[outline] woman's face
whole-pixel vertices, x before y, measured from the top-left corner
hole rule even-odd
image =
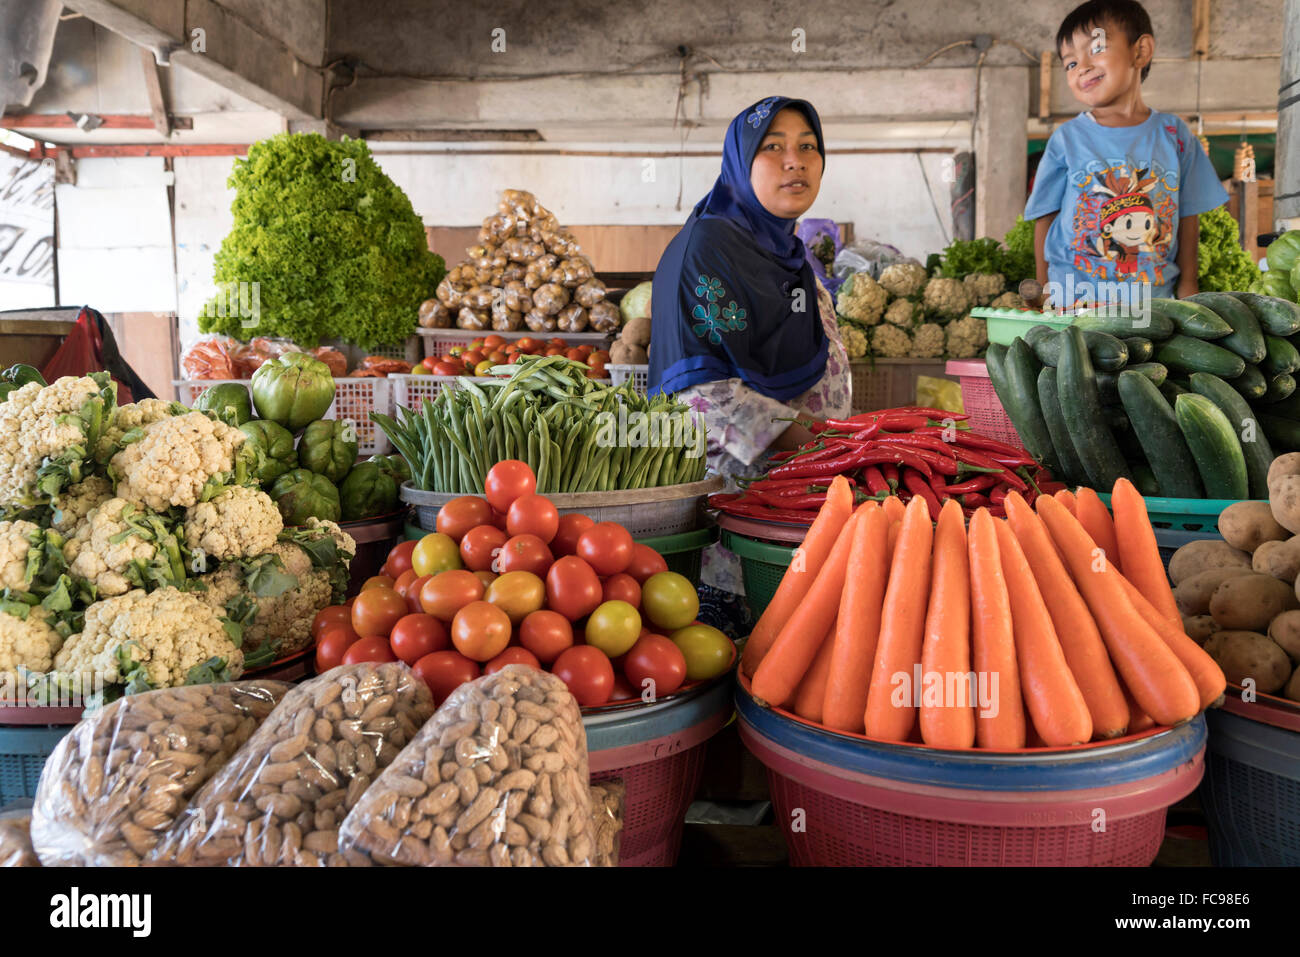
[[[761,143],[751,166],[751,184],[760,203],[775,216],[795,220],[809,209],[818,195],[824,162],[817,148],[817,139],[801,110],[786,107],[776,115]]]

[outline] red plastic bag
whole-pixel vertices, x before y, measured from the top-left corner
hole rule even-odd
[[[73,331],[68,334],[62,344],[41,372],[46,381],[51,383],[64,376],[80,377],[92,372],[106,370],[104,343],[100,332],[98,314],[84,306],[79,313]],[[130,386],[116,374],[112,377],[117,384],[117,404],[122,405],[135,401]]]

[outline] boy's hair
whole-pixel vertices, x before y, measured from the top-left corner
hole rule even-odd
[[[1095,27],[1116,27],[1124,32],[1130,45],[1134,44],[1143,35],[1154,35],[1152,24],[1148,13],[1137,0],[1089,0],[1072,10],[1058,29],[1056,40],[1058,52],[1065,42],[1072,41],[1075,34],[1079,32],[1089,33]],[[1149,64],[1142,68],[1141,79],[1145,81],[1151,68]]]

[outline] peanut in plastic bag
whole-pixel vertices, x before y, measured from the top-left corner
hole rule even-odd
[[[32,843],[45,866],[137,866],[154,847],[165,830],[174,823],[191,796],[236,753],[291,687],[279,681],[248,681],[161,689],[125,697],[85,716],[59,743],[44,765],[32,811]]]
[[[151,854],[149,863],[209,866],[341,866],[369,864],[364,855],[339,853],[337,828],[377,775],[390,764],[435,710],[429,688],[404,663],[370,663],[339,667],[292,689],[240,751],[196,794],[186,811]]]
[[[597,866],[618,866],[625,812],[626,786],[622,779],[609,779],[590,784],[593,825],[596,843],[596,855],[593,863]]]
[[[596,844],[589,791],[586,740],[578,704],[560,678],[525,666],[513,665],[459,687],[364,796],[343,822],[338,841],[345,852],[365,855],[377,862],[423,866],[589,866],[595,862]]]
[[[41,867],[39,859],[33,848],[30,835],[31,815],[30,810],[0,812],[0,867]]]

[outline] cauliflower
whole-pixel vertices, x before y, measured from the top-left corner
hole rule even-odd
[[[993,308],[1014,309],[1022,310],[1027,308],[1027,304],[1023,298],[1017,292],[1011,291],[1007,291],[993,299],[989,305]]]
[[[966,288],[960,280],[938,277],[928,280],[924,288],[923,301],[926,312],[949,318],[954,318],[962,315],[969,310],[970,303]]]
[[[62,552],[64,537],[56,531],[43,529],[31,521],[0,521],[0,593],[32,593],[42,597],[56,585],[65,568]]]
[[[926,282],[927,276],[924,266],[914,263],[895,263],[885,268],[880,274],[879,283],[893,296],[903,298],[915,296],[921,291]]]
[[[96,460],[105,465],[127,442],[127,433],[133,429],[142,428],[157,421],[187,412],[186,408],[178,402],[149,398],[117,408],[96,449]]]
[[[34,506],[56,501],[65,485],[79,482],[87,472],[87,459],[96,447],[107,420],[114,410],[115,387],[106,372],[83,377],[62,377],[46,387],[34,381],[10,393],[0,405],[0,509]]]
[[[869,349],[866,336],[862,330],[848,323],[839,323],[839,331],[849,360],[864,358],[867,354]]]
[[[26,576],[28,555],[31,536],[40,532],[39,527],[30,521],[20,520],[0,522],[0,588],[26,591],[29,584]]]
[[[64,546],[63,552],[69,571],[93,585],[99,597],[118,596],[136,588],[151,589],[161,586],[182,584],[186,575],[185,561],[171,523],[162,516],[118,497],[110,499],[91,511]]]
[[[90,476],[79,483],[69,486],[60,497],[59,503],[53,514],[51,524],[54,529],[65,534],[72,533],[91,511],[104,502],[114,497],[111,482],[100,476]]]
[[[49,623],[49,614],[45,609],[37,607],[17,614],[0,612],[0,674],[16,672],[20,668],[35,672],[47,672],[52,666],[55,655],[63,645],[63,640]]]
[[[911,349],[912,340],[908,333],[896,326],[888,324],[883,324],[873,329],[871,333],[871,345],[873,354],[879,357],[906,357]]]
[[[54,669],[65,674],[81,674],[84,680],[101,676],[106,684],[126,686],[127,693],[214,680],[234,680],[244,672],[244,656],[220,615],[197,596],[169,587],[148,593],[139,589],[92,604],[86,610],[83,631],[70,637],[54,657]]]
[[[979,356],[988,344],[987,328],[984,320],[968,315],[950,323],[946,326],[946,351],[951,358],[974,358]]]
[[[888,299],[888,292],[866,272],[859,272],[851,275],[839,291],[836,304],[837,311],[846,317],[872,326],[879,322],[884,312]]]
[[[191,507],[210,498],[225,484],[249,485],[254,453],[243,432],[200,412],[191,412],[166,418],[146,426],[141,437],[127,445],[111,459],[110,474],[118,480],[117,492],[120,497],[143,504],[160,513],[171,506]]]
[[[923,311],[919,304],[905,299],[897,299],[890,303],[884,314],[884,320],[905,329],[911,329],[923,319]]]
[[[185,545],[193,552],[203,554],[219,561],[258,555],[271,549],[283,527],[282,517],[274,501],[263,491],[234,485],[209,500],[188,508],[184,522]]]
[[[972,273],[964,276],[963,283],[972,305],[987,305],[1004,291],[1006,283],[1004,276],[1000,273]]]
[[[935,358],[943,355],[945,347],[945,336],[943,327],[934,323],[923,323],[914,331],[912,346],[909,354],[914,357],[923,358]]]

